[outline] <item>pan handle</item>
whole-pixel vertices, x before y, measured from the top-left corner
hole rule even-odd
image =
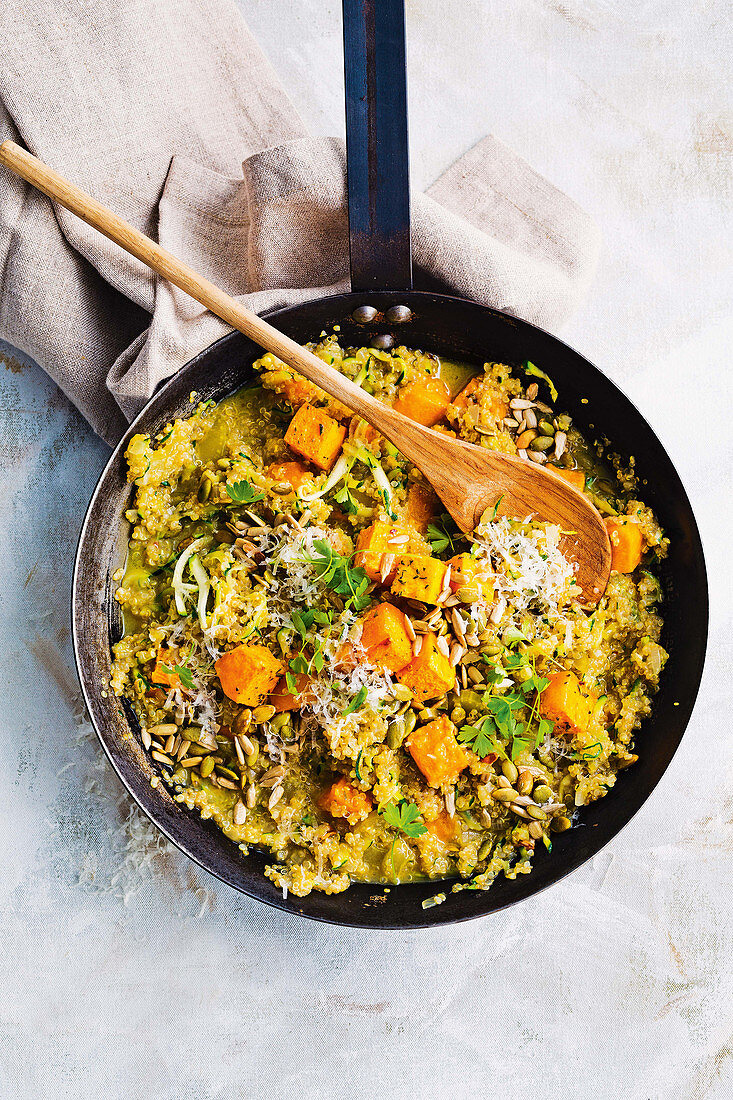
[[[347,178],[351,280],[352,290],[393,289],[411,289],[412,283],[404,0],[343,0],[347,157]]]

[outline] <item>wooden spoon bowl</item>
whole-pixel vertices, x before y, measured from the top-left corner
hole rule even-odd
[[[12,141],[0,145],[0,162],[132,254],[155,271],[364,418],[400,450],[427,478],[450,514],[465,533],[473,531],[486,508],[498,506],[500,513],[524,519],[532,517],[560,525],[563,550],[576,566],[576,581],[588,603],[596,602],[606,589],[611,567],[611,545],[602,516],[583,495],[557,475],[533,463],[466,443],[418,424],[373,397],[301,345],[274,328],[236,300]]]

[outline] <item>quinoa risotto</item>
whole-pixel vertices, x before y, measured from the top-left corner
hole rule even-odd
[[[245,853],[251,846],[271,853],[266,874],[287,893],[343,892],[352,881],[391,883],[447,879],[445,890],[488,889],[497,875],[529,874],[534,852],[573,825],[581,807],[606,795],[622,770],[635,762],[634,735],[649,709],[667,655],[659,643],[661,590],[653,568],[668,544],[653,514],[638,498],[633,469],[583,437],[561,411],[552,381],[531,362],[515,369],[488,362],[481,373],[413,349],[342,349],[335,334],[312,346],[317,355],[413,419],[473,442],[549,466],[586,493],[605,516],[613,547],[613,569],[606,594],[596,608],[584,608],[555,525],[503,516],[499,499],[470,538],[459,532],[417,470],[368,425],[268,353],[256,363],[257,381],[218,404],[204,403],[154,437],[133,436],[126,453],[134,495],[127,563],[115,578],[126,631],[114,648],[112,688],[130,703],[139,720],[141,741],[178,802],[213,820]]]

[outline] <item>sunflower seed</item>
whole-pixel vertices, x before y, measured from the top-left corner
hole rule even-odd
[[[547,456],[543,453],[539,451],[533,450],[529,450],[526,456],[529,460],[537,464],[545,464],[547,461]]]
[[[234,746],[236,754],[240,767],[243,768],[246,766],[245,754],[243,750],[242,746],[238,737],[234,737]]]
[[[284,795],[284,789],[282,785],[275,787],[272,792],[268,802],[268,810],[272,811]]]
[[[256,802],[256,789],[254,784],[250,784],[247,789],[245,798],[246,806],[251,809],[255,806]]]
[[[247,809],[244,803],[240,800],[238,800],[234,807],[232,817],[233,823],[236,825],[244,824],[247,814]]]
[[[525,449],[521,448],[517,451],[518,456],[522,459],[527,460],[528,456],[528,452]]]
[[[447,641],[444,636],[438,636],[436,642],[436,648],[447,658],[449,658],[450,652],[449,646]]]
[[[411,624],[415,632],[419,634],[424,634],[430,631],[430,627],[427,621],[423,620],[415,619],[417,620],[411,620]]]
[[[217,776],[217,782],[220,787],[231,790],[238,790],[238,785],[230,780],[226,778],[221,776]]]
[[[417,657],[420,654],[423,642],[423,635],[418,635],[413,643],[412,649],[413,653],[413,657]]]
[[[515,398],[509,401],[509,407],[513,410],[524,410],[534,407],[534,401],[519,398]]]
[[[537,821],[532,820],[529,825],[528,829],[530,836],[534,839],[540,839],[543,835],[543,830],[541,824]]]
[[[497,780],[497,786],[500,788],[504,788],[508,790],[512,789],[512,784],[510,780],[504,775],[500,775]]]
[[[528,819],[529,815],[527,811],[516,803],[511,803],[510,807],[509,807],[511,811],[521,818]]]
[[[152,758],[158,762],[172,768],[174,767],[174,761],[164,753],[153,750],[151,753]]]
[[[450,650],[449,658],[450,662],[454,667],[458,665],[462,656],[466,653],[466,648],[457,643],[455,643]]]
[[[466,689],[468,686],[468,681],[466,667],[461,665],[460,672],[461,680],[463,688]]]
[[[534,401],[537,397],[539,386],[538,388],[538,383],[534,382],[529,384],[526,390],[526,395],[529,400]]]
[[[450,595],[442,601],[444,608],[450,608],[460,605],[460,600],[454,595]]]
[[[281,764],[270,769],[261,777],[260,782],[261,786],[268,787],[273,787],[281,785],[282,779],[285,773],[285,769]]]
[[[180,763],[182,767],[194,767],[201,763],[205,758],[202,756],[194,756],[192,757],[185,757],[181,759]]]
[[[563,455],[566,449],[567,439],[567,433],[560,431],[558,431],[555,436],[555,445],[554,456],[557,460]]]
[[[469,646],[474,647],[478,646],[480,642],[479,636],[475,633],[465,634],[465,641]]]
[[[240,745],[245,755],[251,755],[254,751],[254,744],[250,738],[243,733],[239,733],[236,739]]]
[[[458,611],[454,608],[450,614],[450,618],[454,633],[460,642],[463,644],[464,640],[466,624]]]
[[[500,622],[506,610],[506,600],[501,596],[497,601],[489,617],[492,623],[497,624]]]
[[[166,738],[171,734],[175,735],[177,731],[177,726],[173,723],[164,723],[155,725],[149,727],[148,731],[152,737]]]
[[[474,667],[467,667],[467,675],[470,680],[475,684],[479,684],[483,683],[483,677],[480,671]]]
[[[395,555],[393,554],[386,553],[382,555],[380,573],[380,579],[382,584],[385,584],[388,577],[394,565],[395,559]]]
[[[141,737],[142,743],[146,751],[150,751],[152,744],[152,739],[149,732],[146,728],[141,728]]]

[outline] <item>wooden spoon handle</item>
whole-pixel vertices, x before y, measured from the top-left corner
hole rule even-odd
[[[394,443],[411,460],[420,465],[420,438],[425,431],[409,419],[387,407],[305,348],[279,331],[158,244],[18,145],[8,140],[0,145],[0,163],[70,211],[206,307],[223,320],[296,369],[307,378],[367,420]]]

